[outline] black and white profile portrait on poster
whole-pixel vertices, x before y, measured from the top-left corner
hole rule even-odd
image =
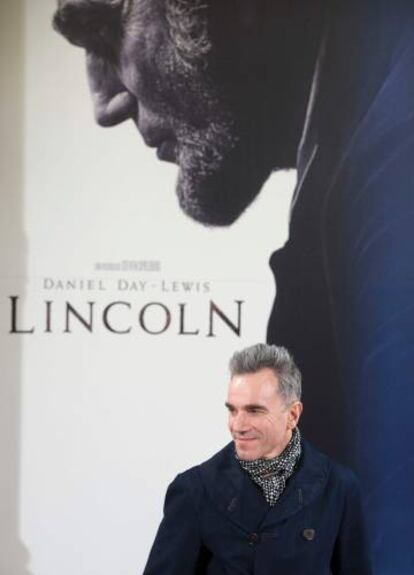
[[[227,437],[222,425],[211,429],[211,421],[225,419],[223,401],[225,365],[234,348],[265,339],[267,319],[274,295],[274,282],[267,264],[271,251],[286,240],[288,207],[295,179],[294,171],[273,178],[257,202],[231,228],[215,229],[197,224],[180,210],[175,192],[177,167],[159,160],[154,149],[145,147],[132,121],[106,130],[95,124],[82,49],[75,50],[54,31],[51,23],[56,7],[55,0],[5,2],[7,17],[0,19],[5,47],[0,58],[5,86],[1,96],[4,125],[1,185],[2,237],[0,287],[1,396],[6,398],[1,413],[2,486],[0,504],[7,512],[0,516],[0,575],[79,575],[141,572],[160,518],[164,489],[178,469],[212,452]],[[156,474],[149,479],[148,470],[154,463],[154,454],[159,454]],[[275,214],[282,214],[276,227]]]

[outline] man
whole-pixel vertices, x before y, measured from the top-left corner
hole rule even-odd
[[[72,42],[86,49],[90,84],[98,123],[109,126],[132,117],[147,144],[156,148],[159,159],[178,163],[177,195],[184,212],[207,225],[227,225],[234,221],[254,199],[271,170],[297,166],[298,181],[292,205],[289,238],[285,246],[273,255],[270,263],[277,277],[277,295],[268,326],[268,343],[284,343],[295,355],[309,384],[306,401],[308,408],[302,426],[308,438],[356,469],[361,479],[377,572],[383,575],[412,573],[414,558],[412,545],[414,492],[414,459],[406,453],[407,438],[414,436],[412,363],[414,358],[414,307],[411,300],[414,281],[414,3],[407,0],[364,0],[360,1],[320,0],[60,0],[54,24]]]
[[[371,572],[357,483],[351,472],[333,461],[302,439],[297,425],[302,411],[301,394],[301,374],[285,348],[259,344],[235,353],[230,363],[231,377],[226,404],[229,414],[229,427],[233,441],[209,460],[179,475],[168,489],[162,521],[143,575],[243,574],[320,575],[367,575]]]

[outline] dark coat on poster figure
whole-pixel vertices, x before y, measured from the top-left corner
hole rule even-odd
[[[164,517],[159,529],[143,575],[251,575],[267,575],[271,573],[282,575],[371,575],[363,522],[358,485],[352,473],[312,447],[309,443],[303,441],[303,452],[299,468],[289,481],[285,491],[273,508],[269,506],[262,493],[236,461],[233,442],[208,461],[179,475],[168,488],[164,510]]]
[[[307,409],[302,422],[304,433],[319,446],[353,467],[360,478],[377,573],[400,575],[414,573],[413,535],[414,531],[414,463],[410,443],[414,435],[414,381],[413,370],[414,348],[414,44],[413,2],[336,2],[331,13],[316,70],[308,120],[298,159],[298,184],[293,204],[289,239],[284,248],[274,254],[271,260],[277,283],[277,296],[268,329],[268,341],[288,346],[301,368],[306,385],[304,397]]]

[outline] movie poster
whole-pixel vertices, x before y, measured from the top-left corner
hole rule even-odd
[[[303,373],[305,410],[299,426],[304,436],[356,472],[360,482],[375,571],[380,575],[407,575],[413,572],[412,517],[414,471],[410,445],[413,434],[413,251],[414,15],[409,3],[368,0],[360,3],[328,2],[285,3],[243,3],[243,18],[227,10],[231,3],[166,1],[162,19],[155,2],[137,12],[139,25],[113,34],[113,27],[125,23],[133,2],[72,0],[71,7],[90,6],[64,33],[99,57],[85,60],[84,50],[70,45],[52,29],[54,0],[2,2],[1,99],[2,103],[0,327],[1,348],[0,456],[0,575],[121,575],[142,572],[159,522],[166,487],[179,472],[209,457],[229,440],[224,406],[229,358],[235,350],[262,340],[287,346],[293,353]],[[123,46],[115,67],[113,46]],[[135,111],[136,124],[124,120]]]
[[[234,350],[265,339],[267,320],[275,289],[268,262],[272,250],[286,240],[289,204],[295,180],[295,172],[277,175],[267,183],[265,191],[240,221],[229,229],[207,228],[193,222],[180,211],[174,191],[177,169],[172,164],[160,163],[153,149],[146,148],[132,121],[107,131],[95,124],[86,77],[83,50],[73,48],[51,29],[55,1],[15,2],[2,7],[2,126],[2,264],[0,281],[1,345],[1,404],[0,575],[100,575],[141,573],[160,520],[166,486],[182,470],[205,459],[229,441],[224,404],[228,376],[227,363]]]

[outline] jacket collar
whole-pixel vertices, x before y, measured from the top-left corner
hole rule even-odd
[[[234,446],[233,441],[214,457],[199,467],[201,479],[213,502],[227,519],[248,533],[260,528],[270,527],[296,513],[303,507],[312,502],[323,490],[327,480],[330,466],[329,459],[305,441],[302,441],[302,455],[298,470],[293,475],[280,499],[273,507],[269,506],[259,489],[253,482],[245,471],[241,468],[234,455]]]

